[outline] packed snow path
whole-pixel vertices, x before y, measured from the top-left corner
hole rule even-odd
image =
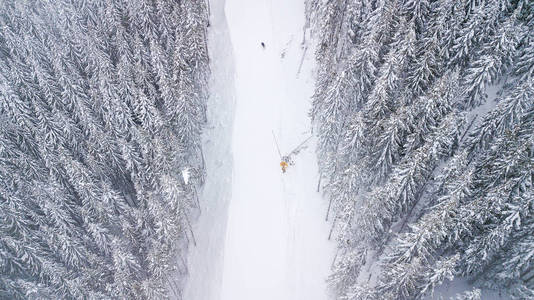
[[[325,209],[320,196],[315,190],[317,182],[317,168],[312,147],[295,157],[295,166],[289,167],[287,174],[282,174],[279,166],[280,158],[274,145],[271,129],[277,135],[282,153],[290,151],[310,134],[308,113],[313,86],[309,64],[300,78],[296,78],[303,51],[301,44],[304,21],[304,1],[294,0],[227,0],[226,10],[236,65],[236,105],[233,141],[234,170],[232,199],[230,203],[224,257],[221,300],[268,299],[286,300],[307,299],[327,299],[325,281],[329,268],[331,249],[327,241],[327,224],[323,223]],[[261,42],[265,42],[265,49],[261,46]]]
[[[212,94],[230,96],[220,89],[235,90],[236,103],[232,137],[233,171],[230,202],[227,215],[225,205],[210,198],[219,196],[224,199],[230,193],[224,193],[224,177],[228,176],[226,168],[214,165],[211,170],[208,158],[208,180],[202,197],[211,213],[202,215],[196,230],[198,236],[197,249],[192,249],[190,260],[191,276],[185,294],[187,300],[327,300],[326,282],[333,253],[333,244],[327,240],[329,226],[323,221],[327,204],[316,191],[318,177],[314,139],[294,159],[296,165],[290,166],[286,174],[282,174],[279,164],[280,159],[273,140],[272,130],[277,137],[282,153],[287,153],[310,135],[310,123],[308,115],[314,83],[312,78],[313,52],[309,49],[301,68],[301,60],[305,52],[303,46],[304,0],[226,0],[226,10],[230,40],[223,41],[226,31],[221,28],[212,28],[210,46],[213,67]],[[220,141],[223,131],[215,128],[229,128],[223,121],[206,134],[212,135],[206,155],[224,157],[213,148],[213,141]],[[232,45],[235,77],[235,85],[228,77],[229,51],[219,51],[219,47],[228,47],[228,42]],[[213,27],[226,25],[218,15],[223,0],[212,0]],[[220,101],[214,101],[220,113],[233,108],[221,106]],[[225,241],[216,237],[226,227]],[[224,251],[220,257],[216,251]]]

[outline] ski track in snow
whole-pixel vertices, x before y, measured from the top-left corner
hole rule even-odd
[[[327,299],[326,281],[334,251],[334,243],[327,240],[329,225],[323,221],[327,204],[316,191],[318,176],[314,137],[294,159],[295,165],[289,167],[286,174],[282,174],[279,165],[280,159],[270,131],[274,131],[283,154],[288,153],[310,135],[309,112],[314,85],[312,74],[314,62],[309,50],[297,79],[297,74],[303,53],[302,45],[298,41],[302,40],[304,17],[304,2],[295,0],[225,0],[213,0],[212,4],[212,26],[210,30],[210,51],[212,62],[212,94],[209,105],[213,119],[205,135],[205,150],[207,161],[208,176],[201,198],[203,212],[195,228],[197,247],[192,247],[189,259],[190,275],[184,295],[186,300],[320,300]],[[228,120],[229,112],[233,116],[233,96],[236,100],[233,128]],[[229,161],[233,155],[233,168],[229,170]],[[232,153],[228,154],[227,143],[231,143]],[[228,23],[227,30],[223,9],[224,5]],[[261,48],[260,42],[265,42],[265,49]],[[229,178],[233,172],[231,185]]]

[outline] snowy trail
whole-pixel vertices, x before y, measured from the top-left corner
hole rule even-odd
[[[209,123],[204,135],[204,146],[208,176],[200,198],[202,213],[194,228],[198,246],[191,248],[188,262],[190,272],[183,298],[189,300],[327,300],[325,279],[328,275],[334,247],[327,239],[329,225],[323,222],[327,204],[316,191],[318,175],[315,153],[315,139],[295,158],[296,165],[289,168],[287,174],[282,174],[279,165],[280,160],[271,132],[275,132],[282,152],[287,153],[310,135],[308,114],[314,83],[312,76],[313,60],[311,56],[305,57],[300,74],[297,78],[304,52],[301,46],[304,11],[302,0],[211,0],[212,11],[209,41],[212,74],[210,99],[208,105]],[[265,50],[259,45],[262,41],[267,45]]]
[[[315,190],[317,182],[317,169],[312,140],[309,148],[301,152],[295,159],[296,165],[290,168],[286,174],[282,174],[278,164],[280,160],[273,141],[271,130],[277,135],[282,152],[286,153],[310,135],[308,114],[313,86],[311,67],[312,60],[306,60],[299,79],[296,75],[302,55],[300,43],[304,21],[304,1],[270,0],[227,0],[226,9],[231,40],[234,50],[235,68],[236,106],[233,136],[234,173],[232,187],[232,198],[229,208],[225,246],[221,296],[221,300],[302,299],[327,299],[325,279],[328,274],[333,248],[332,244],[327,241],[328,225],[322,221],[326,210],[324,202]],[[262,41],[267,45],[265,50],[259,45]]]

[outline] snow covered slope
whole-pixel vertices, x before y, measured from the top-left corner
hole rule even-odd
[[[214,76],[212,93],[230,95],[233,81],[228,78],[231,58],[226,48],[231,43],[234,53],[236,105],[232,140],[233,174],[231,187],[224,185],[229,180],[227,167],[219,168],[208,163],[208,178],[202,200],[206,207],[196,228],[198,243],[190,258],[191,276],[185,296],[186,300],[272,300],[327,299],[325,279],[328,275],[334,247],[327,239],[329,226],[323,221],[327,205],[316,190],[318,174],[314,151],[315,139],[309,141],[308,146],[295,157],[295,164],[284,175],[279,168],[280,158],[273,141],[272,130],[277,137],[282,153],[287,153],[310,135],[309,117],[310,97],[314,88],[312,75],[313,57],[309,49],[299,76],[297,75],[304,52],[301,44],[304,24],[304,1],[292,0],[226,0],[226,12],[231,40],[225,40],[225,30],[216,26],[224,26],[223,22],[214,22],[211,35],[211,53]],[[221,149],[225,152],[224,132],[216,130],[206,133],[213,138],[212,142],[224,144]],[[230,187],[232,197],[229,205],[227,226],[223,220],[226,216],[224,202],[209,197],[228,197]],[[215,102],[210,104],[213,119],[219,113],[225,114],[225,108]],[[206,154],[225,158],[214,149],[208,149]],[[219,10],[213,8],[214,19],[223,20]],[[221,0],[212,0],[212,6],[220,8]],[[221,256],[216,251],[224,251],[221,274]],[[218,236],[225,227],[226,236]],[[224,248],[220,239],[225,238]],[[216,105],[216,113],[211,105]],[[260,45],[265,42],[265,49]]]
[[[326,209],[320,195],[315,192],[318,175],[312,140],[309,148],[299,154],[286,174],[282,174],[279,166],[280,158],[274,145],[271,129],[276,133],[282,153],[287,153],[310,135],[308,114],[313,85],[311,66],[311,54],[302,70],[302,76],[296,77],[303,52],[300,44],[304,19],[304,1],[270,0],[227,0],[226,10],[236,64],[236,92],[237,99],[233,140],[234,170],[232,199],[230,205],[224,257],[224,265],[221,300],[300,299],[326,299],[326,286],[324,282],[328,273],[332,247],[327,241],[328,226],[323,221]],[[265,43],[265,50],[260,45],[261,41]]]
[[[210,82],[210,98],[208,104],[208,124],[203,137],[203,148],[206,161],[207,177],[204,187],[200,195],[201,213],[199,220],[194,226],[197,247],[191,247],[188,261],[189,267],[189,276],[185,289],[183,299],[192,300],[212,300],[219,299],[222,274],[223,258],[223,251],[226,228],[228,203],[230,203],[232,183],[232,158],[231,147],[235,97],[234,84],[234,62],[230,38],[224,12],[224,0],[219,0],[211,2],[211,17],[208,38],[212,76]]]

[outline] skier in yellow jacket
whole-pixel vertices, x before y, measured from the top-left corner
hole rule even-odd
[[[290,166],[294,165],[294,163],[290,156],[288,155],[284,156],[283,155],[280,163],[281,169],[282,167],[282,172],[285,173],[288,167],[288,166],[292,165]]]
[[[288,166],[288,163],[287,162],[282,160],[280,163],[281,169],[282,167],[282,172],[285,173]]]
[[[282,155],[278,146],[274,133],[273,131],[273,136],[275,143],[276,147],[281,158],[280,166],[282,170],[283,173],[286,173],[287,169],[289,166],[293,166],[295,163],[293,159],[293,157],[299,153],[300,151],[306,147],[305,145],[307,141],[311,140],[311,136],[309,137],[301,143],[288,154],[283,156]]]

